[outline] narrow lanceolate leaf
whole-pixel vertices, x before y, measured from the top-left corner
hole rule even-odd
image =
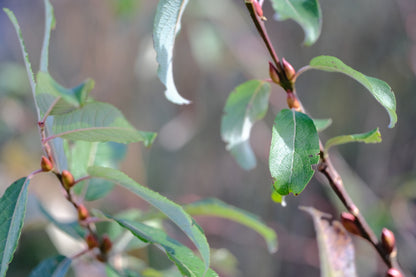
[[[49,0],[44,0],[45,10],[45,30],[43,44],[41,53],[40,70],[41,71],[48,72],[48,66],[49,46],[51,30],[55,27],[55,23],[56,23],[54,15],[53,8]]]
[[[269,166],[271,174],[274,179],[274,188],[276,192],[282,195],[286,195],[290,193],[299,194],[306,186],[312,177],[314,172],[312,165],[318,163],[320,150],[319,147],[319,140],[315,126],[312,119],[305,114],[292,110],[284,109],[277,115],[273,126],[271,147],[269,161]]]
[[[119,225],[128,230],[135,236],[144,242],[156,244],[161,246],[167,255],[175,264],[184,276],[195,277],[203,276],[210,277],[219,276],[211,269],[206,270],[204,262],[198,257],[188,248],[167,235],[164,231],[141,223],[129,220],[116,218],[109,216],[107,216],[117,222]]]
[[[275,231],[263,223],[257,216],[253,214],[225,203],[217,199],[207,199],[199,201],[184,206],[185,211],[192,215],[202,215],[220,217],[228,219],[234,221],[254,230],[260,234],[264,238],[267,243],[268,248],[271,253],[277,251],[277,237]]]
[[[48,110],[50,115],[57,115],[66,113],[82,106],[87,100],[89,94],[94,87],[94,80],[88,79],[83,83],[73,88],[69,89],[63,87],[59,84],[46,72],[39,72],[37,76],[36,98],[42,117]]]
[[[35,103],[36,104],[35,94],[36,88],[36,84],[34,75],[32,69],[27,50],[24,42],[22,33],[20,27],[16,18],[13,12],[6,8],[3,8],[4,11],[8,16],[14,27],[18,37],[21,49],[24,59],[26,69],[27,73],[30,83]],[[36,105],[38,116],[39,120],[40,119],[40,115],[39,110],[37,105]]]
[[[146,146],[151,144],[156,136],[155,133],[142,132],[137,130],[127,121],[119,110],[110,104],[98,102],[86,103],[82,108],[81,108],[66,114],[54,116],[53,129],[54,137],[60,137],[71,140],[80,140],[93,142],[98,141],[104,142],[111,141],[122,143],[129,143],[142,141]]]
[[[157,9],[153,29],[153,34],[154,46],[157,56],[157,62],[159,63],[158,72],[159,78],[166,88],[165,94],[167,99],[177,104],[188,104],[190,101],[182,97],[177,90],[173,76],[173,67],[172,65],[174,45],[176,36],[180,30],[182,14],[189,0],[160,0]]]
[[[396,108],[396,100],[393,92],[390,86],[385,82],[381,80],[371,77],[365,75],[353,69],[342,62],[342,61],[335,57],[329,56],[318,56],[310,61],[310,68],[331,72],[337,72],[345,74],[354,79],[360,83],[367,88],[376,100],[385,108],[388,113],[390,118],[390,122],[389,127],[393,128],[397,121]]]
[[[111,168],[101,167],[89,167],[88,172],[91,177],[101,178],[109,180],[122,186],[134,193],[162,212],[176,224],[181,229],[182,229],[195,245],[199,251],[205,264],[205,269],[209,269],[210,257],[210,249],[204,233],[200,227],[196,224],[191,216],[180,206],[161,195],[139,184],[122,172]]]
[[[222,138],[227,144],[227,149],[230,151],[241,167],[247,170],[254,168],[256,164],[256,159],[249,143],[250,132],[252,127],[255,122],[263,118],[267,111],[270,92],[270,85],[264,81],[256,80],[251,80],[237,87],[229,96],[225,106],[221,124],[221,132]]]
[[[28,194],[28,189],[29,179],[24,177],[16,181],[8,188],[0,199],[0,275],[1,277],[5,276],[9,265],[12,260],[14,252],[15,252],[21,232],[26,211],[26,206]]]
[[[326,142],[324,152],[327,153],[330,147],[337,145],[346,144],[346,143],[355,142],[373,143],[377,143],[381,142],[381,135],[378,128],[375,129],[366,133],[361,134],[357,134],[338,136],[330,139]]]
[[[57,277],[64,277],[68,271],[70,267],[72,261],[71,259],[61,255],[59,255],[47,259],[43,261],[30,273],[29,277],[42,277],[46,276]]]
[[[311,215],[313,219],[317,236],[320,260],[321,277],[353,277],[357,276],[355,266],[354,255],[354,247],[351,238],[340,222],[330,220],[331,216],[323,213],[311,207],[302,207],[300,208]]]
[[[316,42],[319,37],[321,32],[322,20],[321,10],[319,5],[318,0],[271,0],[273,7],[277,14],[277,19],[282,20],[291,19],[297,22],[303,29],[305,33],[305,38],[304,43],[307,45],[311,45]]]

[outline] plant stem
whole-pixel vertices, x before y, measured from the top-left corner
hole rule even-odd
[[[362,234],[363,238],[367,239],[373,246],[379,254],[385,264],[390,268],[395,268],[400,270],[400,267],[397,261],[397,250],[395,250],[391,253],[386,253],[385,249],[382,246],[374,232],[364,218],[344,187],[342,179],[336,169],[334,168],[330,159],[324,152],[323,143],[319,141],[321,153],[321,157],[318,169],[327,179],[332,189],[344,205],[348,211],[356,217],[356,223]],[[283,69],[276,54],[276,52],[268,36],[264,23],[260,20],[255,11],[252,1],[257,1],[255,0],[246,0],[245,2],[246,6],[255,25],[279,71],[283,73]],[[305,66],[296,73],[295,79],[302,73],[310,68],[309,66]],[[298,99],[300,106],[300,112],[306,113],[300,100]],[[294,96],[297,98],[295,91],[293,91]]]

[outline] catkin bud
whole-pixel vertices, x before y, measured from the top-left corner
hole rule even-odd
[[[398,270],[394,268],[391,268],[387,271],[386,276],[387,277],[403,277],[402,273]]]
[[[52,163],[47,157],[43,156],[42,155],[41,162],[41,167],[42,171],[47,172],[51,171],[53,169],[53,165]]]
[[[281,63],[284,70],[286,76],[289,81],[293,80],[294,76],[296,75],[296,71],[295,70],[291,64],[284,59],[286,58],[282,58],[282,62]]]
[[[274,83],[279,84],[280,84],[280,80],[277,69],[270,61],[269,64],[269,73],[270,77]]]
[[[62,183],[65,189],[69,190],[75,183],[73,175],[67,170],[63,170],[61,174],[61,177]]]
[[[80,221],[84,221],[85,220],[89,217],[89,213],[87,209],[84,205],[80,204],[77,209],[78,211],[78,218]]]
[[[104,235],[102,238],[101,245],[100,243],[100,248],[101,252],[106,254],[107,253],[111,250],[112,247],[112,243],[110,239],[107,235]]]
[[[381,243],[383,247],[389,255],[393,251],[395,247],[395,237],[393,233],[393,232],[386,228],[383,228],[381,235]]]
[[[342,212],[341,217],[341,222],[345,229],[351,233],[360,236],[362,236],[362,233],[357,226],[355,216],[351,214],[346,212]]]
[[[87,244],[89,249],[92,249],[99,246],[98,240],[97,239],[95,235],[90,233],[91,234],[88,234],[85,238],[85,240]]]

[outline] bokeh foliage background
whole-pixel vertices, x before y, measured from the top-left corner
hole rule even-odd
[[[137,128],[160,133],[155,143],[149,150],[137,144],[130,145],[122,168],[133,178],[179,203],[186,203],[204,197],[214,197],[259,215],[278,232],[280,248],[276,254],[269,255],[262,239],[252,231],[228,221],[210,218],[197,218],[204,229],[213,248],[227,248],[237,259],[237,265],[230,257],[227,261],[232,269],[220,276],[319,276],[319,263],[312,218],[297,209],[299,205],[312,206],[336,216],[343,210],[331,191],[314,178],[305,191],[298,197],[289,197],[287,208],[270,201],[271,179],[267,163],[271,136],[270,127],[277,112],[286,105],[284,92],[276,86],[272,88],[271,100],[273,104],[264,121],[254,125],[251,142],[259,161],[257,168],[248,172],[241,170],[226,149],[220,137],[221,115],[227,96],[239,84],[251,78],[268,78],[268,55],[251,22],[242,0],[191,0],[183,19],[182,30],[176,42],[174,72],[178,88],[184,97],[193,101],[189,106],[177,106],[168,102],[163,96],[164,86],[157,80],[155,57],[152,47],[152,24],[157,1],[129,0],[58,0],[52,2],[57,20],[56,30],[52,34],[50,54],[50,72],[57,81],[69,88],[90,77],[97,81],[92,97],[116,105]],[[270,3],[266,0],[264,7],[268,28],[279,55],[284,57],[298,69],[316,56],[325,54],[336,56],[355,69],[386,81],[396,92],[399,122],[394,129],[388,129],[388,115],[359,84],[344,75],[310,71],[304,74],[297,82],[297,91],[307,109],[314,118],[332,118],[334,123],[323,135],[324,140],[336,135],[365,132],[379,126],[383,137],[382,145],[349,144],[331,152],[349,191],[375,231],[379,233],[384,225],[396,232],[401,264],[410,273],[416,274],[416,108],[416,2],[412,0],[396,0],[338,1],[320,0],[323,16],[322,34],[317,43],[310,47],[302,46],[303,36],[301,28],[292,21],[278,22],[274,20]],[[0,15],[0,192],[17,179],[38,168],[40,150],[34,108],[17,38],[11,25],[3,11]],[[59,251],[72,251],[53,231],[36,209],[36,204],[33,200],[29,205],[23,236],[8,276],[24,276],[42,259]],[[6,7],[14,11],[20,23],[33,67],[37,71],[43,32],[43,0],[0,0],[0,7]],[[59,216],[70,217],[70,209],[53,179],[41,176],[31,183],[31,191]],[[359,276],[380,276],[385,269],[371,247],[361,239],[355,239]],[[130,207],[147,207],[123,191],[115,191],[108,198],[91,203],[92,207],[107,207],[115,211]],[[157,251],[137,254],[158,267],[168,266],[166,261],[160,261]],[[81,276],[98,274],[86,269],[76,272]]]

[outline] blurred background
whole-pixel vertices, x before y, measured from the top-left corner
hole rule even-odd
[[[251,21],[242,0],[191,0],[183,18],[182,30],[176,41],[174,64],[174,73],[178,91],[193,103],[185,106],[176,106],[165,99],[163,86],[156,77],[157,66],[152,45],[152,26],[157,1],[129,0],[51,0],[57,21],[56,30],[52,33],[49,62],[51,75],[64,86],[73,87],[89,77],[95,80],[96,86],[91,95],[98,100],[108,102],[121,109],[132,124],[142,130],[159,132],[158,138],[149,150],[138,144],[130,144],[121,168],[135,180],[179,203],[187,203],[201,198],[214,197],[258,215],[278,233],[279,251],[269,255],[265,243],[257,233],[237,224],[221,219],[197,217],[214,249],[227,249],[224,269],[217,265],[220,276],[319,276],[319,260],[312,219],[299,206],[311,206],[338,217],[343,208],[327,185],[315,177],[301,195],[287,197],[286,208],[270,200],[271,177],[268,168],[268,154],[274,117],[286,105],[284,92],[276,86],[272,87],[271,106],[264,120],[256,124],[252,131],[251,143],[258,159],[258,167],[248,172],[241,169],[226,150],[220,135],[221,116],[228,94],[240,83],[255,78],[268,79],[268,62],[270,58]],[[340,147],[331,154],[349,192],[377,234],[386,226],[395,232],[399,254],[399,260],[410,277],[416,273],[416,2],[412,0],[396,0],[338,1],[320,0],[323,16],[322,35],[312,47],[302,46],[304,31],[293,21],[275,22],[270,2],[266,0],[263,9],[268,20],[266,25],[280,57],[285,57],[297,70],[317,55],[333,55],[364,74],[384,80],[394,89],[397,100],[398,123],[394,129],[389,129],[387,113],[360,84],[341,74],[310,71],[301,76],[297,83],[298,95],[313,118],[332,118],[334,124],[322,134],[322,140],[338,135],[365,132],[379,126],[384,141],[380,144],[350,144]],[[15,31],[4,12],[0,12],[0,194],[15,180],[38,168],[41,152],[32,97]],[[26,276],[42,259],[60,252],[69,255],[76,253],[59,245],[49,226],[30,199],[24,232],[7,276]],[[42,0],[0,0],[0,6],[13,10],[21,26],[34,71],[38,70],[44,23],[44,9]],[[66,202],[53,178],[41,175],[31,183],[30,191],[58,214],[69,217]],[[374,250],[362,239],[354,238],[358,276],[383,276],[386,269]],[[146,207],[143,202],[122,190],[116,190],[105,199],[90,203],[91,207],[119,210],[130,207]],[[148,254],[149,263],[157,267],[168,266],[167,262]],[[78,270],[78,276],[101,276],[88,271]]]

